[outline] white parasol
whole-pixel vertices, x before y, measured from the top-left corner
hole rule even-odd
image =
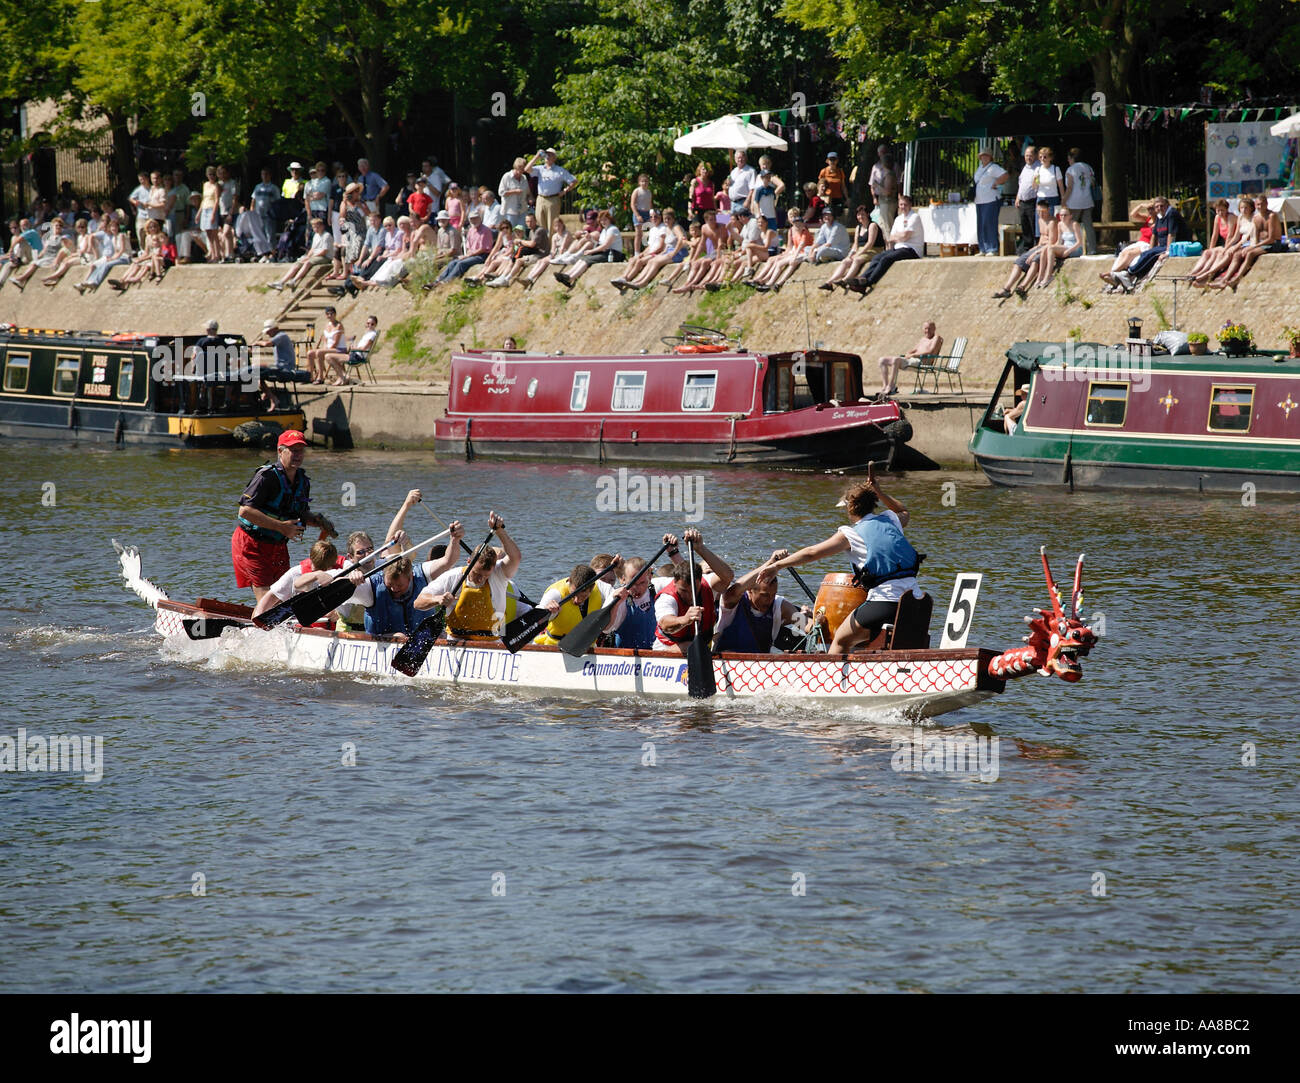
[[[684,135],[674,141],[673,148],[677,153],[690,154],[701,149],[717,149],[746,150],[756,148],[765,149],[786,150],[788,145],[786,141],[773,135],[762,128],[746,122],[738,115],[728,115],[711,122]]]
[[[1300,113],[1295,113],[1271,126],[1270,134],[1276,137],[1287,138],[1300,138]]]

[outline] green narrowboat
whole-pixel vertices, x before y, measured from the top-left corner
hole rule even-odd
[[[1240,491],[1248,483],[1260,492],[1300,493],[1300,362],[1274,353],[1185,355],[1153,354],[1151,345],[1139,339],[1117,346],[1083,343],[1020,342],[1007,351],[1007,364],[969,445],[977,463],[993,483],[1006,486],[1055,485],[1083,488],[1120,488]],[[1008,417],[1022,397],[1025,405],[1017,418]]]
[[[21,328],[0,323],[0,437],[180,446],[232,446],[240,442],[234,431],[247,422],[271,422],[283,428],[303,429],[304,415],[296,404],[267,409],[262,400],[260,369],[248,361],[249,349],[241,336],[221,335],[218,350],[195,351],[196,337],[131,333],[108,333]]]

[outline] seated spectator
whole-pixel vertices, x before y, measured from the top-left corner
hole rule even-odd
[[[335,306],[329,305],[323,310],[325,324],[316,347],[310,349],[305,353],[312,384],[324,384],[327,373],[327,366],[324,358],[327,354],[341,352],[346,340],[342,321],[337,319]]]
[[[346,365],[350,363],[358,365],[367,362],[378,337],[378,329],[377,318],[373,315],[366,318],[366,331],[355,340],[347,350],[327,350],[320,359],[335,372],[336,379],[327,381],[330,385],[337,386],[358,382],[346,376]]]
[[[923,334],[916,344],[903,355],[883,356],[878,360],[882,379],[881,389],[876,398],[881,401],[898,393],[897,381],[900,370],[907,365],[909,359],[929,359],[942,355],[943,337],[938,335],[935,321],[927,320],[923,326]]]
[[[1068,259],[1082,256],[1084,246],[1084,233],[1075,220],[1072,211],[1067,207],[1058,207],[1057,222],[1057,240],[1043,251],[1038,262],[1039,270],[1037,288],[1046,288],[1059,265]]]
[[[627,289],[632,279],[639,275],[650,260],[661,253],[669,232],[664,225],[662,212],[652,207],[645,230],[645,239],[641,251],[634,255],[621,275],[610,281],[621,293]]]
[[[351,287],[348,291],[358,288],[371,288],[375,287],[388,288],[395,286],[405,273],[407,263],[414,253],[414,233],[412,220],[407,216],[400,216],[397,221],[397,234],[385,245],[385,259],[376,272],[368,278],[353,277],[345,282],[345,288]]]
[[[1022,386],[1015,391],[1015,405],[1003,414],[1004,431],[1009,435],[1015,432],[1018,422],[1024,411],[1028,400],[1028,386]]]
[[[64,254],[75,254],[76,247],[73,239],[65,230],[62,218],[54,217],[51,221],[48,234],[43,239],[42,246],[38,249],[33,245],[33,260],[12,276],[14,283],[21,291],[36,272],[51,270]]]
[[[779,237],[775,230],[767,226],[765,221],[755,216],[746,208],[741,207],[733,210],[733,218],[738,228],[737,246],[738,258],[737,269],[741,278],[751,278],[768,259],[777,255],[780,250]]]
[[[591,264],[598,263],[615,263],[624,261],[622,234],[618,226],[614,223],[610,211],[603,210],[598,213],[599,232],[597,242],[583,253],[568,271],[557,272],[554,277],[567,287],[571,288]]]
[[[433,285],[454,280],[464,275],[468,270],[485,262],[495,243],[493,232],[483,224],[482,212],[476,208],[468,213],[469,227],[463,234],[463,255],[450,261],[438,276]]]
[[[11,237],[8,249],[0,264],[0,286],[3,286],[14,271],[31,263],[34,258],[32,243],[41,244],[39,234],[32,228],[28,219],[10,220],[9,227]]]
[[[308,250],[285,273],[279,281],[270,284],[270,288],[277,291],[283,290],[286,285],[295,285],[303,281],[310,270],[327,267],[332,263],[333,239],[328,231],[326,218],[323,216],[311,218],[312,239]]]
[[[164,254],[163,249],[166,238],[159,221],[150,219],[146,222],[144,247],[136,256],[128,270],[121,279],[110,281],[110,287],[123,292],[130,286],[144,281],[147,277],[151,280],[162,277]]]
[[[196,192],[189,196],[188,225],[175,238],[179,263],[190,263],[196,246],[205,260],[208,256],[208,239],[207,232],[200,228],[199,219],[201,200],[200,194]]]
[[[836,267],[827,281],[817,288],[825,290],[833,290],[837,285],[846,290],[848,281],[860,275],[865,268],[870,258],[870,252],[880,244],[882,235],[879,225],[870,218],[869,208],[865,205],[860,205],[856,212],[857,223],[853,233],[851,246],[843,261]]]
[[[263,373],[271,372],[282,375],[295,376],[300,374],[296,364],[296,349],[289,335],[279,328],[276,319],[267,319],[263,325],[261,336],[249,345],[255,348],[271,347],[274,351],[274,365],[268,365],[258,359],[259,367]],[[262,391],[262,400],[268,409],[274,409],[276,404],[273,395],[265,386]]]
[[[522,241],[516,234],[516,239],[512,247],[512,262],[505,271],[486,283],[490,287],[508,287],[529,266],[544,258],[550,251],[550,236],[540,228],[534,214],[530,212],[525,215],[525,227]]]
[[[1183,223],[1178,211],[1172,207],[1166,198],[1158,197],[1151,202],[1154,219],[1150,247],[1136,258],[1129,267],[1115,272],[1113,278],[1127,290],[1131,291],[1139,281],[1166,259],[1169,245],[1176,240]]]
[[[1129,287],[1122,285],[1116,275],[1121,271],[1130,266],[1138,256],[1150,249],[1155,220],[1151,216],[1151,204],[1146,202],[1136,204],[1130,216],[1133,221],[1140,223],[1139,240],[1123,247],[1118,254],[1109,271],[1099,273],[1099,277],[1107,284],[1104,292],[1109,293],[1119,291],[1129,292]]]
[[[838,262],[844,259],[850,247],[850,240],[847,230],[837,221],[833,209],[829,207],[823,211],[820,227],[815,236],[810,261],[814,263]]]
[[[1226,262],[1230,247],[1235,246],[1239,230],[1239,218],[1231,209],[1228,199],[1219,198],[1213,205],[1215,215],[1211,224],[1209,241],[1191,270],[1184,278],[1188,281],[1194,282],[1204,275],[1208,278],[1213,277],[1222,263]]]
[[[692,221],[689,230],[689,247],[686,265],[688,269],[685,282],[680,286],[672,287],[673,294],[683,294],[704,289],[704,280],[713,267],[714,254],[707,250],[708,242],[700,222]]]
[[[106,228],[100,236],[101,255],[93,263],[85,279],[74,286],[81,295],[88,289],[95,289],[102,283],[113,268],[129,264],[131,260],[129,238],[120,228],[115,214],[107,217]]]
[[[777,291],[793,274],[800,264],[809,260],[814,246],[814,236],[797,211],[791,211],[789,215],[790,226],[787,235],[785,250],[773,256],[748,280],[747,284],[760,292]],[[830,214],[828,207],[823,210],[823,214]]]
[[[492,247],[478,274],[466,273],[465,282],[481,286],[490,278],[494,278],[508,270],[512,263],[516,236],[515,227],[502,215],[496,229],[496,236]],[[522,241],[525,232],[523,227],[519,227],[517,238]]]
[[[802,217],[808,221],[820,221],[822,211],[828,206],[827,193],[828,187],[824,181],[809,182],[804,185],[805,204],[802,210]]]
[[[98,246],[88,228],[86,219],[76,219],[72,231],[73,248],[64,247],[59,251],[49,273],[42,278],[42,283],[48,287],[53,287],[73,265],[92,263],[98,255]]]
[[[890,231],[889,244],[886,250],[873,258],[863,275],[850,281],[849,288],[865,296],[896,262],[907,259],[918,259],[924,257],[925,241],[923,228],[919,215],[913,208],[910,196],[900,195],[898,201],[898,214]]]
[[[1039,238],[1038,242],[1014,260],[1007,282],[1001,290],[992,295],[994,299],[1009,298],[1013,291],[1024,300],[1028,289],[1041,275],[1040,261],[1049,258],[1048,254],[1060,239],[1058,222],[1051,212],[1051,205],[1046,201],[1040,201],[1037,205],[1036,230]]]
[[[1263,254],[1285,252],[1287,247],[1282,241],[1283,231],[1281,222],[1276,213],[1269,208],[1265,199],[1261,198],[1256,205],[1253,221],[1253,243],[1238,248],[1238,257],[1231,260],[1222,279],[1208,283],[1211,288],[1219,289],[1228,288],[1235,292],[1238,284]]]
[[[551,265],[566,254],[576,241],[576,235],[568,231],[562,217],[556,216],[549,237],[549,252],[538,259],[522,280],[526,289],[531,289]]]
[[[689,238],[676,220],[675,211],[671,208],[665,208],[662,212],[657,245],[653,224],[655,220],[652,214],[651,241],[642,253],[640,268],[634,273],[630,263],[628,271],[620,278],[613,282],[622,293],[629,288],[638,290],[649,286],[657,275],[667,266],[685,260],[689,246]]]

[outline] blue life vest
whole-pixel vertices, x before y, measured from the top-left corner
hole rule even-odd
[[[923,558],[908,541],[900,528],[890,517],[881,514],[867,516],[851,527],[862,540],[868,552],[867,560],[862,566],[854,565],[855,577],[863,589],[868,591],[879,584],[891,580],[916,576]]]
[[[258,510],[272,517],[291,521],[299,519],[309,511],[308,493],[309,483],[306,473],[299,469],[292,487],[279,463],[271,463],[260,468],[249,482],[249,488],[260,474],[271,470],[279,484],[274,496],[266,505],[257,506]],[[258,540],[275,542],[287,540],[282,534],[252,524],[240,515],[238,520],[242,529]]]
[[[655,637],[656,619],[654,609],[655,590],[652,585],[648,592],[651,604],[643,609],[635,605],[629,600],[624,601],[627,611],[621,624],[613,634],[614,647],[649,650],[654,645]]]
[[[398,600],[387,587],[382,570],[374,573],[368,578],[374,594],[374,604],[365,610],[364,626],[367,633],[373,635],[411,634],[426,614],[414,608],[414,601],[429,584],[420,564],[416,564],[413,569],[411,586],[403,600]]]
[[[734,616],[715,642],[715,652],[722,651],[767,654],[771,649],[773,615],[771,611],[766,614],[755,613],[746,592],[741,598]],[[773,609],[782,603],[779,597],[773,601]]]

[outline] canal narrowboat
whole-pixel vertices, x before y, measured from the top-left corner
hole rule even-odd
[[[258,429],[303,428],[305,415],[295,406],[267,410],[262,401],[259,370],[244,361],[249,352],[242,336],[220,335],[222,354],[195,360],[196,337],[151,334],[29,329],[0,324],[0,364],[4,373],[0,391],[0,436],[8,437],[177,446],[220,446],[241,443],[234,430],[253,421]]]
[[[1013,346],[997,386],[969,445],[974,457],[991,481],[1005,486],[1050,485],[1085,488],[1124,488],[1240,491],[1248,483],[1258,492],[1300,493],[1300,362],[1273,354],[1154,355],[1150,343],[1133,339],[1123,345],[1026,342]],[[1019,417],[1009,421],[1012,394],[1026,403]]]
[[[452,354],[449,403],[444,417],[436,421],[436,449],[440,454],[473,456],[556,457],[608,461],[807,466],[857,466],[874,460],[899,469],[934,469],[934,463],[905,444],[912,432],[896,403],[871,401],[863,396],[861,359],[856,355],[817,349],[763,355],[728,346],[686,343],[667,353],[612,356],[541,355],[515,351],[468,351]]]

